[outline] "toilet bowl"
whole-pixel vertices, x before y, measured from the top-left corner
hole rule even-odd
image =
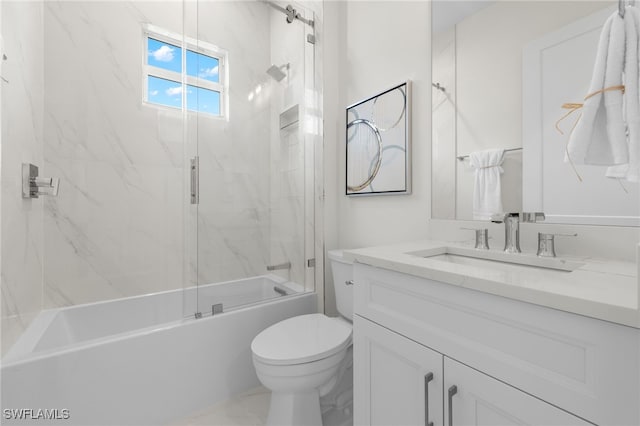
[[[343,317],[332,318],[322,314],[312,314],[293,317],[270,326],[255,337],[251,345],[254,366],[258,377],[262,384],[272,392],[267,424],[271,426],[322,426],[322,415],[320,405],[320,398],[328,394],[340,379],[340,375],[347,370],[345,366],[350,363],[352,330],[351,321],[353,313],[352,300],[352,275],[351,264],[343,259],[341,251],[329,251],[336,288],[336,299],[341,299],[337,307]],[[339,290],[339,286],[347,287]]]

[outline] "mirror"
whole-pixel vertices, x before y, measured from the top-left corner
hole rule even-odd
[[[562,134],[555,125],[568,111],[562,104],[581,102],[588,93],[601,30],[606,19],[617,10],[618,1],[433,1],[432,9],[432,217],[436,219],[483,220],[487,218],[478,207],[478,198],[483,189],[495,200],[495,187],[480,186],[474,195],[475,180],[479,170],[499,170],[475,155],[471,161],[469,154],[492,149],[504,149],[500,173],[496,172],[502,208],[504,212],[543,211],[551,223],[639,226],[640,209],[637,183],[605,177],[607,166],[573,165],[564,161],[569,134],[581,112],[572,113],[558,124]]]

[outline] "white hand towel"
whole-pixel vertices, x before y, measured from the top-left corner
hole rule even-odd
[[[570,137],[566,152],[574,164],[613,165],[628,163],[628,148],[626,143],[625,126],[623,118],[623,96],[621,90],[610,90],[600,93],[604,89],[610,88],[622,85],[622,72],[625,48],[625,23],[616,10],[605,22],[601,35],[589,92],[592,96],[585,100],[582,111],[582,115]]]
[[[492,215],[503,212],[501,197],[501,184],[500,175],[503,171],[501,165],[503,161],[504,153],[504,149],[489,150],[473,152],[469,155],[470,164],[475,170],[475,175],[473,201],[473,216],[474,220],[490,220]]]
[[[624,109],[627,126],[627,143],[630,161],[626,164],[609,167],[606,174],[607,177],[623,179],[633,182],[638,182],[640,163],[640,90],[639,86],[640,76],[639,61],[640,55],[639,51],[640,13],[635,7],[628,7],[625,13],[625,25],[626,45],[624,75],[625,92],[624,97]]]

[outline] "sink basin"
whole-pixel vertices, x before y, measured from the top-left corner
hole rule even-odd
[[[584,263],[576,261],[572,261],[560,258],[554,258],[540,257],[530,254],[514,254],[491,250],[481,250],[458,247],[442,247],[444,248],[411,253],[410,254],[434,260],[453,264],[483,268],[511,270],[515,267],[520,271],[524,271],[529,268],[538,270],[543,269],[570,272],[584,265]]]

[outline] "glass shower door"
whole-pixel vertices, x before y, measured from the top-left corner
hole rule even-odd
[[[221,53],[217,66],[219,113],[187,111],[187,138],[194,147],[198,162],[198,204],[192,208],[192,226],[196,231],[191,245],[194,250],[193,276],[197,286],[196,307],[203,316],[296,292],[313,289],[313,231],[314,151],[303,124],[313,78],[308,78],[313,66],[313,44],[307,41],[307,34],[313,35],[313,28],[298,19],[289,24],[281,9],[266,2],[202,2],[198,2],[193,35],[186,33],[198,42],[197,52],[214,56],[206,47],[213,46]],[[203,92],[188,92],[200,109],[204,104]],[[214,73],[213,69],[197,61],[196,74]]]

